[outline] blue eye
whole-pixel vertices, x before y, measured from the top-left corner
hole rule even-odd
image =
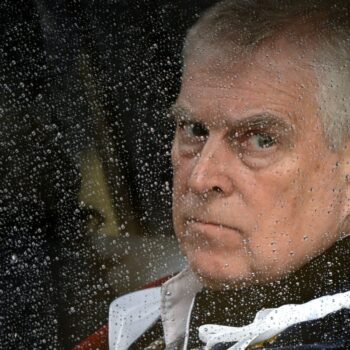
[[[252,135],[249,139],[253,146],[256,148],[264,149],[272,147],[277,143],[276,138],[270,135],[269,135],[261,133],[260,134],[256,134]]]

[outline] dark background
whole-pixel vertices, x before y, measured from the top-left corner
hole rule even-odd
[[[166,110],[175,99],[180,85],[181,65],[181,48],[186,30],[213,0],[105,1],[19,1],[5,0],[0,3],[0,173],[0,349],[70,349],[82,339],[107,321],[108,305],[120,293],[131,287],[130,276],[121,275],[120,288],[111,286],[104,269],[105,264],[119,264],[119,255],[127,243],[127,236],[122,238],[121,246],[111,249],[108,239],[100,244],[94,244],[84,227],[89,212],[78,203],[77,196],[81,183],[81,154],[88,148],[97,149],[107,175],[114,206],[122,222],[136,221],[142,235],[154,237],[171,235],[171,183],[170,150],[174,127],[171,121],[166,118]]]

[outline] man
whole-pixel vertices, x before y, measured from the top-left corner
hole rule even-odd
[[[350,295],[338,293],[349,290],[347,259],[349,255],[347,239],[350,191],[349,95],[350,91],[350,42],[349,3],[340,1],[322,3],[315,1],[226,1],[221,2],[205,13],[188,33],[184,49],[184,67],[180,95],[171,110],[177,124],[172,154],[174,172],[173,217],[175,231],[190,267],[164,284],[161,290],[148,291],[140,310],[131,313],[130,325],[135,324],[136,315],[150,325],[156,320],[160,309],[166,349],[198,348],[205,344],[216,349],[243,349],[253,344],[258,348],[312,349],[345,348],[350,345]],[[128,311],[127,305],[134,305],[143,294],[132,294],[116,301],[111,308],[110,336],[111,346],[119,349],[115,335],[120,333],[120,325],[126,316],[121,316],[121,310]],[[197,328],[207,323],[241,327],[252,322],[257,312],[265,308],[284,306],[267,317],[265,312],[258,314],[255,324],[239,329],[206,326]],[[130,341],[126,349],[140,334],[124,333]],[[308,303],[297,308],[292,304]]]

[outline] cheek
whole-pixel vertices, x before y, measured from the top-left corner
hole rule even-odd
[[[247,183],[246,188],[245,202],[248,208],[252,208],[257,221],[265,221],[270,218],[272,222],[283,218],[287,214],[288,211],[293,209],[296,204],[296,200],[300,190],[300,186],[303,186],[300,181],[297,168],[295,170],[292,161],[287,164],[284,162],[278,166],[258,173],[253,176],[250,176],[251,180]],[[277,211],[285,212],[284,214],[280,213],[275,219],[273,215]]]
[[[303,205],[307,199],[303,198],[306,182],[304,178],[300,175],[299,168],[292,159],[268,171],[261,172],[255,176],[254,185],[249,187],[250,193],[247,205],[251,210],[253,220],[250,229],[250,247],[255,257],[259,257],[268,260],[276,258],[278,252],[287,251],[290,244],[290,237],[295,237],[295,233],[296,223],[304,220],[300,216]]]
[[[290,155],[274,166],[263,170],[254,174],[254,187],[250,186],[251,192],[249,197],[251,201],[250,205],[255,208],[256,211],[266,215],[269,210],[273,212],[280,212],[279,216],[275,220],[280,220],[294,215],[301,210],[308,207],[312,202],[316,191],[324,190],[325,187],[331,188],[331,185],[322,180],[322,176],[330,177],[330,172],[326,169],[322,168],[322,161],[316,158],[311,154],[310,149],[306,150],[294,150],[294,155]]]
[[[269,177],[272,181],[261,186],[266,190],[257,191],[257,202],[263,203],[262,198],[264,198],[266,205],[261,207],[255,206],[258,213],[255,227],[251,235],[250,244],[257,264],[265,265],[274,264],[281,272],[293,269],[303,264],[313,257],[320,254],[335,242],[339,228],[342,197],[342,192],[334,191],[337,186],[337,174],[329,175],[332,169],[315,165],[314,169],[304,167],[303,172],[299,166],[297,171],[289,172],[289,176]]]
[[[173,206],[172,210],[175,232],[179,239],[179,236],[183,230],[183,224],[181,220],[183,207],[183,198],[187,191],[187,180],[189,177],[191,172],[190,161],[187,159],[185,159],[179,155],[176,139],[175,139],[172,151],[173,180]]]
[[[188,180],[191,175],[194,164],[194,158],[184,157],[180,155],[177,144],[174,144],[172,151],[172,157],[173,179],[173,192],[174,200],[177,200],[180,195],[186,193]]]

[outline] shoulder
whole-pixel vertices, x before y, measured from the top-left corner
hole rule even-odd
[[[350,348],[350,310],[347,308],[343,308],[318,319],[303,322],[292,326],[287,329],[278,336],[273,346],[278,348],[295,349],[313,349],[317,350],[326,349],[346,349]]]

